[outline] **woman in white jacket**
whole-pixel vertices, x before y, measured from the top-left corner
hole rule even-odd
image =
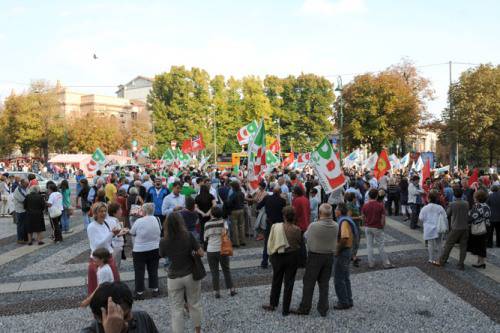
[[[441,241],[443,236],[442,229],[440,231],[440,221],[446,221],[447,225],[447,217],[446,212],[442,206],[438,204],[439,197],[439,193],[433,190],[429,194],[429,203],[420,211],[419,218],[423,226],[423,234],[424,240],[428,242],[429,263],[437,265],[442,252],[442,248]]]

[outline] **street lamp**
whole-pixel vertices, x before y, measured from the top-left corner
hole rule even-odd
[[[335,91],[339,92],[340,119],[339,138],[339,152],[340,162],[342,163],[343,140],[343,99],[342,95],[343,87],[342,80],[341,76],[337,76],[337,87]]]

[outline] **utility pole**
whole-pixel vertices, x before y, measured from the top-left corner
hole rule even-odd
[[[458,117],[453,109],[452,92],[452,61],[449,61],[449,109],[450,119],[451,123],[455,122],[456,126],[454,130],[454,138],[451,149],[450,158],[450,163],[451,169],[453,171],[455,164],[458,170],[459,166],[459,153],[458,140],[459,130]]]
[[[279,151],[279,159],[281,165],[281,152],[282,152],[281,148],[281,144],[280,129],[280,118],[277,119],[278,129],[278,135]]]
[[[217,145],[216,132],[217,134],[216,127],[216,112],[215,107],[216,106],[212,105],[213,111],[213,123],[214,129],[213,127],[214,139],[214,161],[215,167],[217,170]]]
[[[343,147],[343,103],[342,88],[343,90],[342,80],[341,76],[338,76],[337,81],[338,84],[336,89],[334,90],[340,92],[339,97],[340,115],[339,142],[339,156],[340,162],[342,165],[342,161],[343,155],[342,157]]]

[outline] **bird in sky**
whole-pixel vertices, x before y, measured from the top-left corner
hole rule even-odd
[[[99,58],[97,56],[94,52],[93,56],[93,60],[94,58],[95,60]]]

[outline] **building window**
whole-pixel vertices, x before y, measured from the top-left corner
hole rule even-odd
[[[131,119],[133,120],[137,120],[137,113],[136,112],[132,112],[131,115]]]

